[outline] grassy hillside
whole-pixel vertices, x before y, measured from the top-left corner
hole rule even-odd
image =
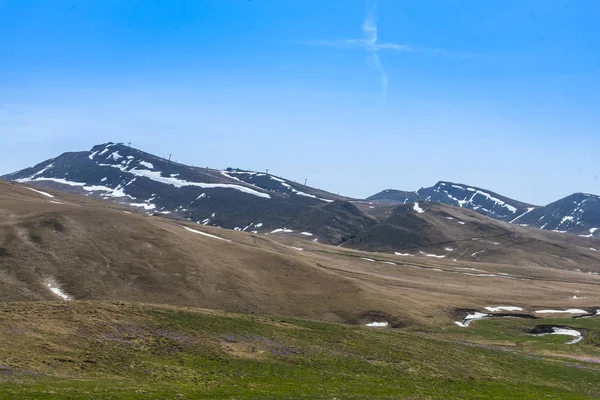
[[[600,276],[586,273],[586,269],[598,267],[585,259],[572,258],[573,267],[569,270],[542,267],[526,262],[470,262],[459,260],[365,252],[312,242],[313,236],[298,237],[284,234],[261,235],[203,226],[187,222],[132,213],[111,203],[54,191],[54,197],[48,197],[19,185],[0,182],[0,301],[36,301],[61,299],[51,288],[58,289],[74,300],[134,301],[214,309],[259,315],[283,315],[334,322],[365,323],[375,315],[396,326],[452,324],[454,308],[470,308],[480,310],[487,305],[511,305],[526,308],[530,313],[539,308],[600,307]],[[557,247],[557,254],[543,253],[543,257],[559,257],[563,248]],[[469,241],[469,246],[480,246],[485,241]],[[422,214],[428,218],[437,214],[430,210]],[[440,218],[461,227],[456,221]]]
[[[485,340],[488,323],[507,323],[499,321],[480,321],[467,330],[458,328],[397,330],[349,326],[285,318],[230,314],[208,311],[127,303],[85,302],[64,302],[60,303],[13,303],[0,305],[0,398],[27,398],[46,399],[61,398],[80,399],[103,398],[130,399],[144,398],[179,399],[205,398],[266,399],[307,398],[328,399],[399,398],[424,399],[582,399],[600,397],[600,368],[595,364],[565,358],[463,343],[459,339],[460,335],[474,335]],[[520,330],[513,332],[508,327],[502,335],[543,344],[546,350],[565,346],[556,337],[526,338]],[[569,348],[591,349],[597,344],[597,335]],[[578,320],[592,332],[599,328],[598,319]]]

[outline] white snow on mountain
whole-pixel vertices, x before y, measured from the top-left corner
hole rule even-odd
[[[139,164],[149,169],[154,169],[154,168],[153,164],[145,161],[140,161],[140,163]]]
[[[423,213],[426,211],[424,210],[420,207],[418,202],[415,202],[413,206],[413,210],[417,212],[418,213]]]

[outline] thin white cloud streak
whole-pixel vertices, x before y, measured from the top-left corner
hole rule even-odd
[[[384,98],[387,98],[389,79],[382,65],[379,57],[377,44],[378,34],[376,8],[373,5],[368,11],[362,26],[363,36],[364,37],[363,42],[365,50],[371,54],[366,59],[367,64],[378,74],[380,81]]]
[[[436,56],[443,56],[463,58],[474,58],[475,54],[453,52],[441,49],[417,47],[398,43],[377,43],[378,39],[378,31],[376,7],[374,3],[367,2],[367,10],[365,19],[361,27],[363,34],[363,39],[357,39],[327,40],[303,41],[298,43],[308,45],[339,48],[356,48],[361,49],[370,53],[366,59],[367,65],[374,69],[379,76],[384,96],[387,96],[389,80],[386,72],[382,65],[378,52],[382,50],[427,54]]]

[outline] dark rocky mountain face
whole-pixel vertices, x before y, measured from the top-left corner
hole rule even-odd
[[[32,167],[7,175],[2,178],[98,197],[136,208],[145,213],[167,215],[173,218],[184,218],[202,224],[238,230],[269,234],[295,234],[332,244],[339,244],[355,238],[360,241],[365,230],[390,217],[393,206],[428,201],[468,209],[501,221],[589,237],[600,237],[600,197],[586,194],[575,194],[543,207],[538,207],[506,197],[485,189],[449,182],[439,182],[435,185],[412,192],[396,190],[386,190],[368,198],[369,202],[377,203],[380,207],[373,209],[360,202],[265,173],[235,169],[220,170],[183,165],[121,144],[108,143],[93,147],[90,151],[66,153]],[[403,226],[400,222],[387,221],[394,227]]]
[[[439,182],[434,186],[420,189],[415,192],[408,192],[393,190],[386,190],[368,198],[368,200],[386,204],[403,204],[418,201],[429,201],[471,209],[492,218],[511,223],[559,232],[576,234],[588,237],[600,236],[600,196],[578,193],[567,197],[545,206],[538,207],[512,199],[484,189],[448,182]]]
[[[177,218],[185,218],[201,224],[239,230],[266,233],[309,233],[316,239],[329,243],[336,243],[375,223],[373,219],[340,197],[326,192],[297,184],[275,176],[250,171],[230,170],[225,171],[188,166],[170,161],[121,144],[108,143],[93,147],[90,151],[67,153],[29,168],[4,176],[4,179],[31,183],[52,188],[99,197],[133,207],[147,213],[157,213]]]
[[[591,237],[598,236],[600,228],[600,197],[596,195],[577,193],[540,208],[535,209],[519,218],[515,223],[526,225],[559,232],[567,232],[576,234],[587,237]]]

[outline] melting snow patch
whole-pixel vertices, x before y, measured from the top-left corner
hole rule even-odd
[[[106,158],[110,158],[112,157],[114,161],[118,161],[119,159],[124,158],[117,152],[119,151],[115,151]]]
[[[64,300],[71,300],[69,296],[65,294],[62,290],[56,287],[53,287],[49,282],[48,286],[53,293],[60,297]]]
[[[487,250],[483,250],[481,251],[476,252],[472,254],[471,253],[471,257],[475,257],[477,255],[485,252]]]
[[[465,225],[465,222],[461,221],[458,221],[458,224],[463,225]]]
[[[472,321],[486,318],[490,315],[478,312],[474,312],[467,315],[464,319],[464,321],[455,321],[455,324],[462,327],[468,327],[469,325]]]
[[[50,200],[51,203],[58,204],[62,204],[60,205],[64,204],[64,203],[56,201]]]
[[[375,260],[368,258],[361,257],[361,259],[371,262],[376,262]]]
[[[584,310],[578,309],[569,309],[565,310],[539,310],[534,312],[540,314],[546,314],[544,313],[551,314],[567,313],[572,314],[587,314],[588,312]]]
[[[491,312],[506,311],[523,311],[523,309],[519,307],[513,306],[498,306],[496,307],[485,307],[485,309]]]
[[[299,251],[303,251],[303,248],[295,247],[291,247],[291,248],[296,250]]]
[[[263,223],[258,223],[254,225],[256,228],[259,228],[263,226]]]
[[[129,205],[133,207],[138,207],[143,208],[146,210],[152,210],[156,208],[156,205],[147,203],[130,203]]]
[[[453,248],[447,247],[443,250],[448,251],[453,251]]]
[[[413,210],[417,212],[418,213],[423,213],[426,211],[421,208],[420,207],[418,203],[419,202],[415,202],[413,206]]]
[[[60,178],[35,178],[31,177],[29,178],[25,178],[17,179],[16,182],[22,183],[26,182],[45,181],[50,181],[61,184],[72,186],[77,186],[81,187],[85,186],[85,183],[73,182]]]
[[[510,221],[509,223],[512,223],[519,219],[525,215],[529,213],[535,209],[535,207],[531,207],[527,208],[527,211],[526,211],[522,214]]]
[[[567,344],[575,344],[582,340],[583,338],[582,334],[579,331],[572,329],[557,327],[551,327],[552,331],[552,332],[548,333],[532,334],[535,336],[558,335],[562,335],[571,336],[576,338],[566,343]]]
[[[411,254],[407,253],[403,253],[395,252],[395,255],[400,256],[412,256]]]
[[[302,235],[309,236],[313,236],[313,234],[308,232],[301,232]]]
[[[154,169],[154,168],[153,164],[145,161],[140,161],[140,163],[139,164],[145,167],[150,169]]]
[[[374,322],[366,324],[366,326],[371,327],[386,327],[390,324],[387,322]]]
[[[263,198],[271,198],[269,194],[263,193],[244,186],[232,184],[225,184],[205,183],[185,181],[174,177],[163,177],[159,171],[152,171],[133,168],[127,172],[137,176],[144,177],[160,183],[171,185],[179,188],[187,186],[197,186],[203,188],[217,188],[232,189]]]
[[[282,233],[291,233],[295,231],[288,229],[284,228],[280,228],[272,231],[271,234]]]
[[[397,265],[396,263],[388,261],[381,261],[381,263],[393,265]]]
[[[186,227],[183,228],[191,232],[205,236],[220,240],[228,242],[231,242],[231,240],[226,239],[213,235],[203,232]]]
[[[54,196],[48,193],[31,188],[27,187],[24,187],[27,189],[35,192],[42,195],[50,198],[54,198]]]
[[[420,251],[421,254],[427,257],[440,258],[444,258],[447,256],[445,255],[441,255],[429,254],[422,251]]]

